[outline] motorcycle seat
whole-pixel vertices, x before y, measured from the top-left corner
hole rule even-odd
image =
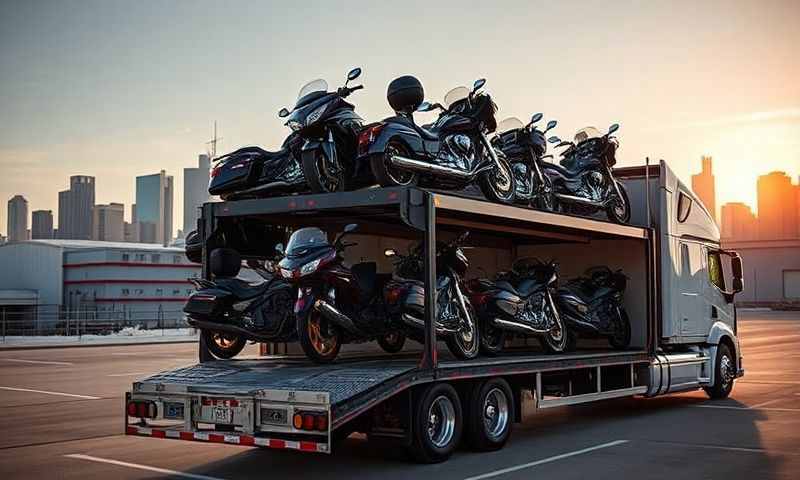
[[[218,278],[213,282],[219,287],[230,292],[238,298],[244,300],[253,298],[262,294],[269,288],[269,282],[266,281],[253,284],[238,278]]]
[[[438,141],[439,137],[438,132],[434,129],[432,124],[421,126],[418,125],[410,119],[404,116],[393,116],[395,117],[390,117],[384,120],[386,122],[398,123],[409,127],[416,131],[424,140],[431,141]]]
[[[540,283],[532,279],[524,279],[516,287],[509,282],[504,280],[494,282],[497,287],[507,291],[522,298],[528,297],[540,288]]]
[[[571,282],[559,288],[559,292],[569,293],[576,296],[585,302],[590,303],[609,294],[613,291],[611,288],[603,286],[601,287],[595,287],[583,282]]]

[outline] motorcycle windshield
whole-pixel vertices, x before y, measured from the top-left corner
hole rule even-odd
[[[512,117],[505,119],[499,123],[496,130],[499,135],[508,131],[520,129],[524,127],[522,121],[515,117]]]
[[[304,255],[312,250],[330,246],[327,236],[321,229],[314,227],[306,227],[296,231],[291,235],[286,248],[286,257],[295,257]]]
[[[298,103],[304,97],[311,93],[318,92],[327,92],[328,88],[327,82],[323,79],[316,79],[304,85],[300,90],[298,94],[297,99]]]
[[[468,97],[470,92],[468,88],[463,86],[459,86],[451,90],[445,95],[444,100],[444,107],[448,109],[455,103]]]
[[[598,138],[603,136],[595,127],[590,126],[581,129],[576,132],[574,139],[574,143],[577,144],[593,138]]]

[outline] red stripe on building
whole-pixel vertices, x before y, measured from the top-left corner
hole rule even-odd
[[[126,279],[110,279],[102,280],[91,279],[89,280],[64,280],[63,284],[191,284],[192,282],[186,279],[176,280],[158,280],[136,279],[124,280]]]
[[[223,443],[224,441],[224,435],[218,434],[210,434],[209,433],[208,438],[210,442],[218,442]]]
[[[181,431],[179,434],[181,440],[194,440],[194,434],[193,432]]]
[[[199,270],[202,267],[198,264],[190,263],[173,264],[165,263],[126,262],[87,262],[85,263],[80,263],[64,264],[63,267],[68,268],[96,267],[109,266],[136,267],[177,268],[195,268]]]
[[[254,437],[245,435],[243,435],[239,437],[239,444],[242,445],[249,446],[253,446],[255,445],[255,441]]]

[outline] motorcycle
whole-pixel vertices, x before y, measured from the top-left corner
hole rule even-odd
[[[200,330],[211,353],[218,358],[229,359],[240,353],[248,340],[258,342],[281,342],[292,341],[295,335],[292,309],[294,294],[292,286],[276,275],[273,262],[268,261],[263,266],[251,261],[247,264],[262,278],[262,282],[253,284],[237,277],[241,268],[241,258],[236,250],[228,248],[217,248],[211,252],[210,267],[215,277],[213,281],[202,279],[190,279],[198,289],[191,294],[184,307],[189,325]]]
[[[299,162],[303,140],[295,131],[286,138],[279,151],[271,152],[254,146],[242,148],[224,155],[214,160],[218,163],[211,170],[208,190],[210,195],[218,195],[224,200],[233,200],[266,197],[273,195],[292,193],[299,193],[309,190]]]
[[[468,285],[470,297],[477,308],[481,324],[481,349],[485,354],[496,355],[502,351],[509,335],[537,336],[545,350],[550,353],[559,353],[565,351],[567,344],[567,330],[554,300],[554,292],[558,279],[556,266],[554,262],[543,263],[535,259],[523,258],[514,262],[510,271],[499,273],[494,282],[487,279],[473,279]]]
[[[631,207],[625,187],[615,179],[611,169],[616,163],[615,153],[619,142],[611,135],[619,129],[619,124],[613,124],[605,135],[601,135],[599,131],[591,126],[578,131],[573,142],[563,141],[557,136],[548,137],[548,142],[556,144],[556,148],[567,146],[567,150],[563,152],[560,164],[548,163],[542,164],[544,172],[550,179],[553,185],[555,198],[561,209],[569,213],[589,215],[604,209],[609,220],[621,224],[629,223],[631,215]]]
[[[368,185],[372,179],[368,172],[360,172],[354,169],[350,159],[355,158],[357,134],[363,124],[362,118],[355,113],[353,105],[344,100],[353,92],[362,89],[363,85],[348,87],[348,83],[361,75],[361,68],[355,68],[348,73],[345,85],[332,92],[328,92],[328,83],[321,79],[311,81],[302,87],[292,112],[285,108],[280,110],[279,117],[287,119],[286,124],[304,141],[300,151],[300,164],[307,183],[312,192],[323,193],[349,190],[359,185],[359,180],[365,175],[369,176],[361,182]]]
[[[511,117],[500,122],[497,129],[497,134],[492,140],[492,145],[502,153],[510,164],[514,175],[516,188],[515,201],[521,204],[534,206],[536,208],[549,211],[555,210],[552,183],[549,177],[544,174],[542,166],[547,148],[547,143],[545,134],[558,124],[555,120],[548,121],[545,130],[539,130],[535,125],[542,117],[542,113],[535,113],[526,126],[516,117]]]
[[[467,231],[449,243],[438,243],[436,252],[437,272],[436,287],[437,315],[435,328],[437,335],[443,337],[450,352],[458,359],[471,359],[478,356],[480,349],[480,338],[475,310],[464,292],[463,277],[467,270],[469,262],[461,246],[468,236]],[[386,284],[385,296],[389,310],[394,318],[400,318],[404,324],[416,330],[415,340],[424,341],[421,336],[425,323],[425,294],[424,285],[421,279],[423,272],[423,248],[418,244],[409,255],[404,256],[389,248],[383,253],[388,257],[395,257],[395,273],[391,281]]]
[[[574,350],[578,336],[607,338],[611,346],[616,349],[624,349],[629,346],[631,339],[631,325],[623,304],[623,297],[627,282],[627,278],[620,270],[612,271],[606,266],[589,268],[585,275],[569,281],[557,291],[557,302],[559,309],[567,324],[569,335],[567,350]]]
[[[316,363],[330,363],[336,358],[343,343],[368,341],[376,338],[382,348],[391,353],[401,350],[405,341],[405,334],[386,312],[385,302],[382,296],[383,286],[392,275],[386,274],[377,274],[375,262],[366,262],[355,264],[349,267],[344,264],[341,253],[347,248],[357,244],[343,242],[344,238],[358,227],[354,224],[349,224],[333,243],[329,243],[326,233],[314,226],[297,230],[291,235],[285,251],[285,255],[278,265],[279,271],[285,280],[297,286],[299,290],[294,309],[297,333],[300,344],[307,356]]]
[[[359,163],[368,162],[375,180],[382,186],[406,186],[419,184],[423,186],[450,189],[463,189],[476,182],[486,198],[498,203],[512,203],[515,191],[514,179],[508,162],[498,156],[486,136],[496,129],[495,113],[497,108],[489,95],[479,91],[485,83],[485,79],[476,80],[471,90],[465,87],[455,88],[446,95],[443,104],[423,102],[424,92],[420,83],[413,76],[399,77],[390,84],[387,98],[397,115],[368,126],[358,136]],[[427,112],[440,109],[440,116],[434,124],[420,126],[414,123],[413,112]]]

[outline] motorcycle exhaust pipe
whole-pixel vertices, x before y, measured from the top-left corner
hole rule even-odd
[[[556,198],[560,200],[573,203],[577,203],[583,205],[598,208],[604,208],[607,202],[598,202],[584,198],[576,196],[565,194],[559,193],[555,193]]]
[[[360,336],[366,336],[366,334],[359,329],[352,321],[349,317],[342,313],[326,301],[319,299],[314,304],[315,309],[328,320],[339,326],[352,334]]]
[[[411,315],[407,313],[403,313],[401,317],[403,322],[410,326],[424,330],[425,324],[424,320],[418,318]],[[436,331],[437,335],[451,335],[457,333],[458,330],[454,329],[449,329],[444,327],[440,325],[436,325]]]
[[[468,172],[432,163],[395,155],[391,157],[390,162],[396,167],[422,173],[432,174],[457,180],[466,181],[473,177],[473,172]]]
[[[223,323],[219,323],[210,321],[200,320],[189,317],[186,322],[194,328],[205,330],[209,330],[239,335],[253,341],[262,342],[271,342],[276,340],[279,336],[274,337],[256,334],[244,328],[233,325]]]
[[[494,318],[492,321],[493,325],[501,329],[506,330],[514,331],[519,333],[540,335],[545,334],[549,332],[549,330],[539,329],[526,325],[498,318]]]

